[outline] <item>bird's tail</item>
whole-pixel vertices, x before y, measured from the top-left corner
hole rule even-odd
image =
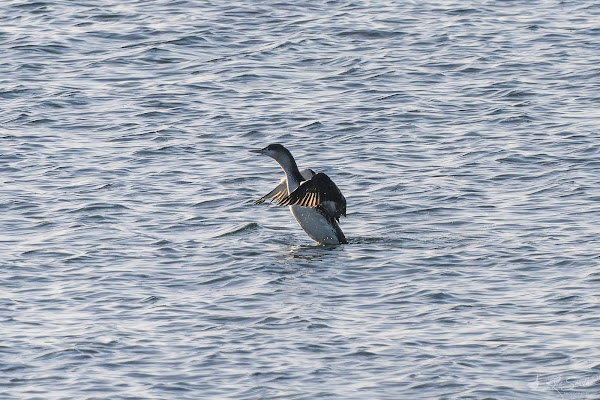
[[[332,222],[335,228],[338,239],[341,245],[342,244],[347,244],[348,242],[338,223],[337,223],[334,218]]]

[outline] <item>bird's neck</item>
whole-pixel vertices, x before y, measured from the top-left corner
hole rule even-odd
[[[301,174],[293,157],[287,157],[281,160],[277,160],[286,175],[288,186],[288,190],[290,193],[297,188],[304,179]]]

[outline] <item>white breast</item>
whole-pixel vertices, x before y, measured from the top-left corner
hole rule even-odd
[[[339,244],[339,242],[335,228],[328,222],[326,218],[315,209],[311,208],[294,205],[289,207],[296,220],[304,231],[315,241],[320,244]],[[286,174],[288,181],[288,190],[290,194],[292,192],[299,186],[299,182],[289,178],[292,176],[286,170]],[[306,170],[301,172],[306,179],[310,179],[312,175],[309,170]]]
[[[335,228],[328,222],[326,218],[315,209],[299,206],[290,206],[290,209],[295,218],[304,231],[314,240],[320,244],[339,244],[339,242]]]

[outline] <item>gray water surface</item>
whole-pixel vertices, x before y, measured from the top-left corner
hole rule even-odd
[[[384,2],[376,1],[276,2],[235,1],[5,1],[0,9],[0,399],[600,399],[600,6],[592,1]],[[351,244],[335,247],[315,246],[285,208],[251,203],[272,189],[283,175],[275,161],[247,151],[277,142],[289,147],[301,167],[327,172],[348,198],[348,216],[341,225]]]

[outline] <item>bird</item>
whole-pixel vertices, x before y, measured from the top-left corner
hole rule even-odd
[[[280,206],[289,206],[292,214],[302,229],[317,243],[321,245],[335,245],[348,243],[339,225],[340,215],[346,217],[346,199],[333,181],[323,172],[315,173],[312,169],[299,170],[295,160],[290,151],[281,144],[270,144],[263,149],[251,150],[251,152],[266,155],[278,162],[286,175],[273,190],[253,203],[260,204],[269,199]]]

